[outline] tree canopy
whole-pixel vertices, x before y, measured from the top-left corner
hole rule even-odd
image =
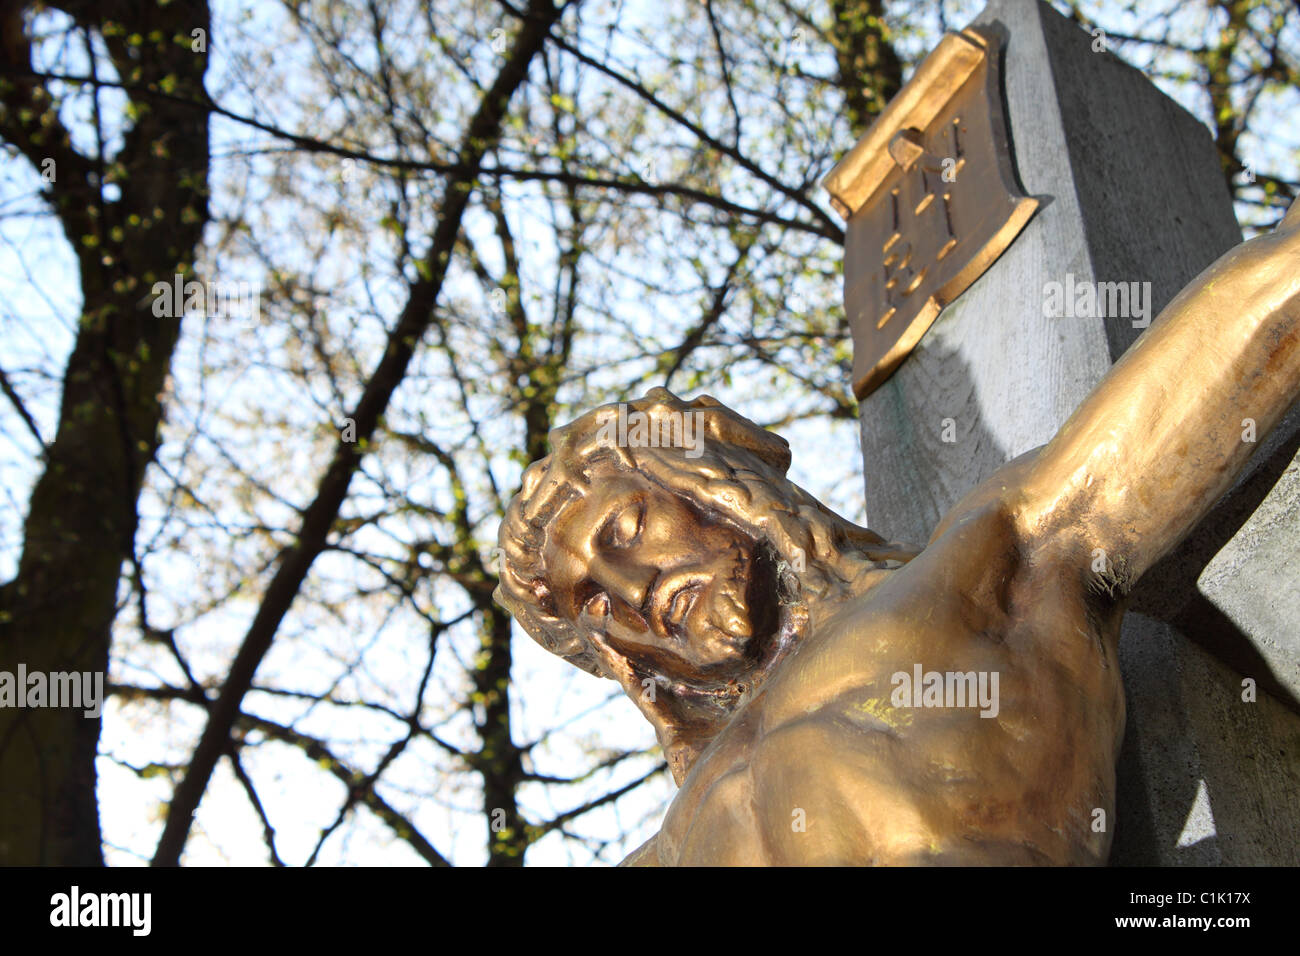
[[[980,8],[964,2],[741,0],[424,0],[61,0],[0,2],[0,426],[4,503],[0,522],[0,668],[108,672],[111,698],[101,719],[77,711],[0,709],[0,864],[423,861],[433,865],[616,861],[652,832],[673,789],[652,735],[620,693],[537,649],[493,601],[495,528],[525,465],[547,453],[547,431],[595,405],[666,386],[684,396],[707,391],[755,420],[830,450],[795,479],[852,518],[861,512],[847,323],[840,303],[843,227],[818,185],[946,29],[961,28]],[[1297,191],[1300,8],[1281,0],[1056,5],[1206,122],[1247,229],[1269,228]]]

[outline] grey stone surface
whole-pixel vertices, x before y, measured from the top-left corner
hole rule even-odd
[[[1300,839],[1300,719],[1271,695],[1259,692],[1254,703],[1243,699],[1242,676],[1161,621],[1130,613],[1120,651],[1130,721],[1119,764],[1118,817],[1111,865],[1296,865]]]
[[[994,266],[945,311],[897,373],[861,404],[867,519],[873,529],[894,539],[923,543],[938,520],[963,494],[1005,462],[1046,442],[1141,331],[1129,318],[1050,318],[1043,315],[1044,285],[1072,273],[1077,281],[1150,281],[1152,317],[1200,271],[1241,238],[1210,136],[1203,126],[1133,69],[1108,53],[1092,51],[1093,38],[1036,0],[995,0],[976,21],[1005,33],[1005,97],[1017,167],[1026,193],[1038,197],[1043,207]],[[1140,585],[1122,637],[1121,652],[1129,705],[1128,733],[1121,759],[1114,864],[1300,863],[1300,794],[1295,773],[1300,760],[1300,524],[1299,405],[1258,450],[1248,471],[1185,545],[1154,569]],[[1255,678],[1261,691],[1254,705],[1240,701],[1241,677]],[[955,422],[957,442],[941,442],[945,418]]]

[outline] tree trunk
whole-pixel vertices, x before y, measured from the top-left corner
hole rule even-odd
[[[210,15],[205,0],[179,0],[163,5],[110,2],[53,4],[73,16],[85,34],[101,34],[138,116],[116,157],[75,152],[44,84],[31,74],[29,46],[13,3],[5,3],[0,50],[0,137],[19,148],[38,170],[52,158],[54,175],[46,194],[78,259],[83,305],[77,338],[66,368],[56,438],[45,450],[45,467],[31,495],[18,571],[0,590],[0,669],[13,672],[21,662],[29,672],[106,672],[123,564],[134,561],[138,498],[145,471],[157,448],[166,379],[180,331],[180,303],[167,315],[154,315],[153,283],[192,278],[194,256],[207,218],[208,117],[203,86]],[[82,708],[0,708],[0,865],[102,865],[95,766],[101,719],[84,717]],[[116,202],[104,197],[103,183],[115,182],[122,192]],[[170,97],[152,95],[161,85],[170,87]]]

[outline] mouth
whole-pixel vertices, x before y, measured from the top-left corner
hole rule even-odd
[[[687,582],[678,588],[664,604],[659,605],[664,609],[658,618],[664,633],[678,643],[685,643],[687,636],[685,627],[687,619],[704,588],[704,582]]]
[[[731,572],[715,596],[719,604],[720,618],[708,621],[708,627],[734,649],[755,660],[763,656],[766,645],[779,628],[778,559],[775,550],[765,543],[759,543],[748,553],[738,549]],[[688,621],[698,602],[708,589],[711,578],[686,578],[670,593],[662,596],[656,592],[674,586],[665,581],[662,588],[652,588],[642,616],[658,624],[661,634],[681,646],[689,641]]]

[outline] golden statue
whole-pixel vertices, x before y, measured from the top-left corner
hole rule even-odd
[[[1108,859],[1114,814],[1115,768],[1126,716],[1116,649],[1126,598],[1135,582],[1194,527],[1237,476],[1255,445],[1242,439],[1247,418],[1265,435],[1300,394],[1300,212],[1293,208],[1278,229],[1230,250],[1177,296],[1083,402],[1050,443],[1007,464],[951,509],[923,549],[902,547],[837,516],[787,479],[788,443],[707,397],[684,403],[662,388],[629,405],[606,405],[551,433],[551,455],[530,466],[500,528],[503,565],[497,598],[536,640],[585,670],[618,681],[655,728],[679,789],[659,833],[624,862],[639,865],[740,864],[1102,864]]]

